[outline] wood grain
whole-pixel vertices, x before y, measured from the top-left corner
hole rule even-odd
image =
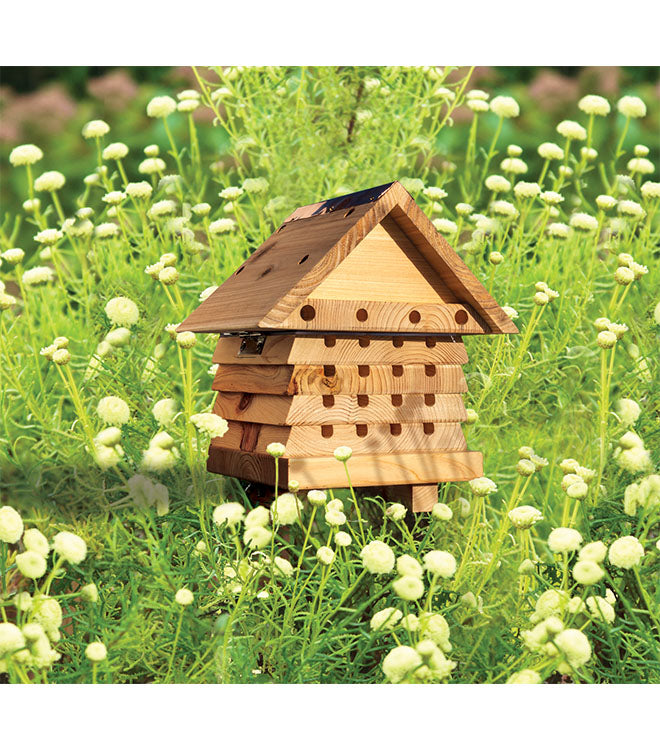
[[[317,299],[312,296],[302,300],[300,306],[281,322],[272,325],[286,330],[297,329],[304,331],[333,331],[380,332],[482,334],[489,332],[484,323],[470,306],[460,303],[437,304],[396,302],[375,302],[361,299],[341,300]],[[307,317],[312,310],[314,315],[311,319]]]
[[[261,355],[238,355],[242,338],[234,336],[220,337],[213,358],[215,364],[310,364],[314,365],[335,364],[466,364],[468,360],[467,352],[460,336],[456,335],[445,339],[435,336],[420,338],[406,338],[399,336],[390,338],[319,336],[266,335]]]
[[[282,328],[282,324],[360,244],[378,224],[387,218],[394,221],[409,241],[436,273],[441,282],[458,300],[471,308],[486,324],[486,331],[492,333],[517,333],[517,328],[464,263],[435,229],[429,219],[400,184],[396,182],[377,189],[343,197],[350,209],[340,209],[341,201],[314,204],[296,211],[284,225],[261,245],[250,258],[182,323],[178,330],[213,332]]]
[[[473,451],[466,452],[420,453],[354,456],[347,463],[353,485],[358,487],[392,485],[423,484],[451,481],[466,481],[483,475],[483,463],[481,454]],[[334,458],[318,457],[279,459],[279,486],[286,487],[291,479],[298,481],[302,490],[348,487],[344,466]],[[209,471],[253,481],[273,484],[275,460],[267,455],[230,450],[211,445],[207,465]]]
[[[217,396],[213,411],[227,420],[254,422],[276,425],[316,425],[430,422],[464,422],[467,417],[461,394],[405,394],[392,396],[378,394],[360,398],[356,395],[339,394],[328,397],[317,395],[305,395],[289,396],[220,392]]]
[[[381,223],[376,225],[345,259],[314,290],[311,299],[344,300],[362,299],[371,301],[438,304],[455,303],[459,301],[444,281],[401,230],[398,224],[389,217],[385,217]]]
[[[421,452],[464,451],[468,448],[459,423],[425,423],[353,425],[315,426],[293,426],[289,427],[231,421],[224,437],[213,439],[212,444],[218,447],[266,454],[267,445],[274,442],[282,443],[286,449],[283,457],[332,456],[334,449],[339,446],[349,446],[353,451],[354,455]]]
[[[321,366],[299,365],[219,365],[212,386],[214,390],[235,392],[288,395],[378,394],[433,393],[462,393],[468,390],[461,366],[456,365],[372,365],[337,365]]]

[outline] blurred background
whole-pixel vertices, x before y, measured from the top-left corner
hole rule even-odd
[[[95,166],[94,150],[80,135],[84,122],[99,118],[107,121],[112,129],[110,140],[126,142],[130,150],[126,163],[129,173],[135,174],[146,144],[157,143],[165,152],[168,147],[162,124],[146,116],[145,107],[151,97],[158,94],[174,95],[182,89],[198,87],[191,67],[81,67],[0,67],[0,202],[3,213],[18,210],[24,198],[21,170],[11,170],[8,163],[9,151],[19,143],[35,143],[44,151],[45,157],[38,170],[60,169],[66,172],[68,185],[78,184]],[[631,122],[626,143],[643,143],[651,149],[650,157],[657,160],[660,128],[660,80],[658,67],[481,67],[474,69],[468,88],[484,88],[490,95],[509,94],[520,103],[521,116],[504,122],[501,144],[515,143],[523,148],[532,174],[537,167],[536,147],[541,141],[558,139],[554,128],[561,119],[584,119],[577,107],[578,98],[587,93],[604,95],[613,104],[623,94],[635,94],[645,100],[649,116]],[[229,138],[222,128],[212,127],[213,115],[210,109],[201,106],[194,113],[203,152],[216,154],[219,160],[228,152]],[[472,114],[466,107],[459,107],[453,115],[454,127],[443,129],[436,147],[439,158],[464,150]],[[608,123],[598,122],[596,128],[611,128],[599,142],[607,144],[616,137],[615,121],[608,118]],[[479,129],[483,139],[496,124],[496,118],[485,118]],[[218,80],[216,74],[207,69],[199,68],[208,81]],[[465,68],[454,71],[453,76],[463,76]],[[180,118],[179,126],[185,130],[185,118]],[[377,76],[380,68],[374,67],[371,71]]]

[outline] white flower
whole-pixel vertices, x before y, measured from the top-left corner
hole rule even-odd
[[[433,220],[433,224],[437,231],[443,234],[452,234],[457,231],[457,227],[456,223],[448,219],[438,218]]]
[[[242,182],[242,187],[245,192],[255,194],[261,194],[266,192],[269,187],[268,181],[262,177],[258,177],[256,178],[247,178]]]
[[[624,398],[617,401],[615,407],[615,411],[624,427],[630,426],[636,422],[641,413],[641,408],[638,403],[631,399]]]
[[[176,109],[176,101],[172,98],[168,96],[158,96],[151,99],[148,104],[146,111],[148,116],[153,118],[166,117],[173,113]]]
[[[82,134],[85,139],[104,137],[110,130],[109,124],[102,120],[93,120],[86,123],[83,127]]]
[[[469,484],[473,493],[478,496],[487,496],[497,491],[497,485],[490,479],[486,477],[481,477],[470,480]]]
[[[448,521],[452,519],[453,513],[450,507],[443,503],[436,503],[431,510],[432,517],[438,520]]]
[[[158,423],[164,426],[168,426],[173,420],[177,412],[177,401],[172,398],[166,398],[160,400],[155,403],[152,409],[152,414]]]
[[[555,191],[543,191],[540,195],[541,200],[548,205],[554,206],[560,204],[564,200],[563,196],[559,193]]]
[[[154,174],[163,172],[165,170],[166,166],[165,162],[160,158],[156,157],[150,157],[141,162],[138,167],[138,171],[142,174]]]
[[[188,99],[184,99],[177,104],[177,110],[181,112],[188,113],[192,112],[200,106],[200,102],[195,99],[190,98]]]
[[[210,297],[218,288],[218,286],[211,286],[204,289],[199,295],[199,300],[204,301]]]
[[[469,216],[474,210],[473,206],[467,203],[458,203],[455,207],[456,213],[460,216]]]
[[[603,569],[594,561],[584,559],[578,561],[573,568],[573,576],[577,583],[584,585],[592,585],[598,582],[604,575]]]
[[[507,680],[506,684],[540,684],[543,682],[540,674],[534,670],[530,669],[524,669],[511,675]]]
[[[63,233],[59,230],[52,228],[47,228],[39,232],[34,236],[34,240],[39,243],[45,245],[52,245],[58,242],[63,237]]]
[[[61,189],[64,185],[66,180],[63,174],[57,171],[46,171],[35,180],[34,185],[35,190],[40,191],[52,192]]]
[[[323,506],[326,502],[327,496],[325,492],[320,490],[310,490],[307,494],[307,498],[311,505],[318,507]]]
[[[537,150],[541,157],[547,160],[560,160],[564,158],[564,150],[556,144],[551,142],[547,142],[540,144]]]
[[[19,628],[12,623],[4,622],[0,622],[0,664],[2,664],[5,656],[24,648],[26,644],[25,637]]]
[[[236,502],[227,502],[215,507],[213,514],[213,520],[216,525],[221,526],[226,523],[230,529],[241,523],[245,516],[245,510],[244,506]]]
[[[425,554],[424,559],[425,569],[433,575],[437,575],[443,578],[451,578],[456,571],[457,565],[455,558],[451,553],[439,550],[434,550]]]
[[[555,553],[566,553],[578,550],[582,542],[582,536],[579,531],[571,528],[560,527],[552,530],[548,538],[548,545],[551,551]]]
[[[177,345],[183,349],[187,350],[193,348],[196,342],[196,337],[194,332],[190,331],[177,332],[175,338]]]
[[[258,506],[250,511],[249,511],[245,519],[245,524],[246,528],[258,526],[264,527],[267,526],[270,520],[270,512],[265,506]]]
[[[647,181],[642,185],[641,190],[642,195],[645,199],[649,200],[660,197],[660,182],[655,182]]]
[[[97,238],[103,239],[110,238],[119,235],[119,226],[111,222],[105,222],[96,226],[94,233]]]
[[[475,113],[486,112],[489,110],[489,106],[488,102],[480,99],[468,99],[467,104],[468,108],[475,112]]]
[[[430,186],[423,189],[424,195],[432,200],[441,200],[447,197],[446,191],[439,187]]]
[[[399,557],[396,562],[397,571],[400,576],[412,576],[420,578],[423,576],[423,569],[419,562],[410,555],[404,554]]]
[[[125,192],[119,191],[112,191],[105,194],[102,198],[103,201],[111,205],[118,205],[122,203],[126,196]]]
[[[629,118],[640,118],[646,116],[646,105],[641,98],[634,96],[623,96],[617,103],[617,108],[620,113]]]
[[[508,192],[511,188],[511,184],[509,180],[500,175],[491,175],[485,179],[485,185],[488,190],[498,193],[503,192]]]
[[[14,166],[18,166],[31,165],[43,158],[43,153],[40,148],[32,144],[24,144],[16,147],[11,151],[9,158],[10,163]]]
[[[578,557],[580,561],[589,561],[595,563],[600,563],[604,561],[607,551],[607,546],[602,541],[598,540],[599,541],[592,542],[584,546],[580,551]]]
[[[515,174],[525,174],[528,170],[527,164],[519,158],[509,157],[503,160],[500,165],[503,171]]]
[[[652,174],[655,170],[654,164],[649,159],[641,157],[637,157],[628,161],[627,168],[632,174]]]
[[[598,221],[595,217],[583,212],[578,212],[571,215],[569,223],[572,228],[588,232],[592,232],[598,230]]]
[[[254,550],[263,549],[271,543],[272,537],[272,532],[263,526],[253,525],[255,526],[247,527],[243,535],[243,541],[246,546]]]
[[[218,415],[211,413],[200,413],[190,416],[191,421],[199,431],[204,433],[210,438],[220,438],[228,431],[228,425],[227,421]]]
[[[345,547],[349,546],[352,542],[351,536],[347,533],[343,531],[338,531],[335,535],[334,540],[336,545],[340,547]]]
[[[26,549],[34,551],[41,555],[42,557],[46,557],[50,550],[50,546],[46,537],[38,529],[32,528],[25,531],[23,535],[23,543]]]
[[[229,232],[235,229],[236,223],[233,219],[229,218],[224,218],[213,221],[209,226],[209,232],[212,234],[220,234]]]
[[[610,545],[608,559],[611,564],[624,569],[630,569],[639,564],[644,554],[644,549],[642,545],[635,536],[630,535],[619,538]]]
[[[16,565],[19,571],[24,577],[34,579],[40,578],[45,574],[47,565],[45,557],[34,550],[28,550],[17,555],[15,559]]]
[[[528,529],[543,519],[542,513],[534,507],[529,505],[522,505],[524,506],[519,506],[508,512],[508,517],[514,527],[521,530]]]
[[[605,98],[597,95],[586,95],[579,100],[578,107],[587,114],[591,115],[606,116],[610,111],[610,104]]]
[[[513,118],[519,116],[520,110],[518,103],[511,96],[496,96],[490,103],[490,107],[493,112],[500,117],[505,118]]]
[[[577,122],[569,120],[564,120],[557,125],[556,129],[559,134],[570,140],[585,140],[587,136],[586,130]]]
[[[269,443],[266,447],[266,450],[268,454],[275,458],[278,458],[283,456],[286,450],[286,448],[284,444],[278,442]]]
[[[84,540],[76,534],[64,531],[57,533],[53,539],[53,548],[55,552],[68,562],[74,564],[78,564],[85,559],[87,552],[87,546]]]
[[[385,510],[385,515],[395,521],[399,521],[404,519],[407,512],[406,508],[403,504],[399,503],[393,503]]]
[[[361,550],[360,555],[364,566],[370,573],[377,574],[389,573],[393,570],[395,563],[395,556],[393,551],[388,545],[381,541],[376,540],[369,543]]]
[[[85,655],[90,662],[95,663],[103,661],[107,658],[107,648],[101,641],[89,643],[85,650]]]
[[[236,186],[230,186],[225,188],[219,192],[219,197],[225,200],[232,201],[236,200],[244,193],[243,188]]]
[[[395,592],[400,598],[409,601],[414,601],[420,598],[424,593],[424,586],[423,582],[418,576],[406,575],[394,581],[392,585]]]
[[[383,661],[382,665],[382,669],[389,682],[394,683],[399,683],[412,674],[416,669],[422,665],[422,661],[421,657],[416,650],[408,646],[397,646],[389,652]]]
[[[597,345],[603,349],[609,349],[613,348],[616,343],[617,339],[616,335],[612,332],[608,330],[600,332],[597,337]]]
[[[276,556],[273,561],[274,570],[276,575],[280,575],[284,577],[292,577],[294,573],[294,569],[289,561],[281,557]]]
[[[352,455],[352,449],[347,446],[340,446],[334,450],[333,454],[336,459],[341,462],[345,462],[349,460]]]
[[[568,237],[569,232],[569,228],[565,223],[554,222],[549,225],[547,230],[549,235],[554,238],[560,239],[564,239]]]
[[[393,607],[388,607],[375,613],[370,620],[370,626],[371,630],[376,631],[386,629],[392,630],[402,618],[403,614],[400,610]]]
[[[533,198],[539,195],[541,191],[540,187],[538,183],[521,181],[515,184],[514,191],[517,198]]]
[[[623,200],[618,202],[617,209],[620,214],[632,217],[638,219],[642,219],[646,214],[646,212],[639,203],[631,200]]]
[[[125,143],[117,142],[105,147],[102,153],[103,159],[110,160],[119,160],[125,158],[128,154],[129,150]]]
[[[281,525],[289,525],[294,523],[299,517],[299,515],[302,511],[302,503],[291,493],[282,493],[271,505],[271,513],[274,523]]]
[[[2,506],[0,509],[0,541],[12,544],[16,543],[21,537],[23,533],[23,522],[21,516],[15,509],[10,506]]]
[[[570,673],[573,669],[581,667],[587,663],[591,657],[591,646],[586,636],[580,630],[568,628],[559,633],[554,639],[554,644],[564,656],[565,661],[558,665],[558,670],[563,673]]]
[[[316,557],[319,562],[323,565],[330,566],[334,560],[335,556],[335,552],[331,548],[327,546],[320,546],[316,553]]]
[[[101,399],[98,404],[97,409],[98,415],[103,422],[113,425],[121,425],[126,423],[130,418],[130,411],[127,403],[121,398],[112,396],[108,396]]]
[[[608,195],[599,195],[596,199],[596,203],[599,209],[603,210],[603,211],[612,209],[617,204],[617,200],[613,197]]]

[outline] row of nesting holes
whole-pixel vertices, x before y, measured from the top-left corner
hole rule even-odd
[[[364,437],[368,435],[369,427],[367,424],[355,424],[356,435],[359,437]],[[325,438],[332,438],[334,431],[333,425],[321,425],[321,435]],[[402,431],[402,427],[400,423],[395,423],[389,425],[391,435],[396,436],[400,435]],[[423,428],[424,434],[429,435],[433,434],[435,430],[435,425],[432,423],[423,423]]]
[[[336,365],[323,365],[323,376],[330,379],[336,375]],[[370,365],[358,365],[358,375],[364,378],[370,375]],[[393,377],[402,377],[404,373],[404,369],[403,365],[391,365]],[[436,374],[436,366],[431,364],[424,365],[425,371],[425,375],[428,377],[434,377]]]
[[[316,310],[313,306],[308,304],[303,306],[300,310],[300,317],[305,321],[310,321],[314,319],[316,314]],[[455,312],[454,318],[457,324],[464,325],[468,320],[467,311],[460,309]],[[421,314],[416,310],[412,310],[408,316],[409,321],[414,325],[420,322],[421,318]],[[360,322],[365,322],[368,318],[368,313],[366,309],[361,308],[356,311],[356,319]]]
[[[337,336],[326,335],[328,336],[324,336],[324,343],[325,347],[330,348],[335,347],[337,342]],[[358,342],[360,347],[365,348],[370,346],[371,340],[369,337],[358,337]],[[404,341],[403,337],[397,337],[392,337],[392,345],[396,348],[400,348],[404,346]],[[427,348],[434,348],[437,342],[434,338],[425,338],[425,344]]]
[[[322,398],[323,406],[327,408],[332,408],[335,404],[335,397],[332,395],[323,395]],[[370,401],[369,396],[365,394],[357,395],[357,402],[358,406],[363,408],[368,406]],[[403,396],[400,394],[391,394],[390,397],[392,405],[399,408],[403,402]],[[435,394],[429,393],[424,395],[424,402],[426,406],[435,406],[436,398]]]

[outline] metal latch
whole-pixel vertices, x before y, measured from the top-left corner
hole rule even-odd
[[[238,357],[257,356],[261,355],[265,344],[266,336],[261,334],[242,336],[238,353]]]

